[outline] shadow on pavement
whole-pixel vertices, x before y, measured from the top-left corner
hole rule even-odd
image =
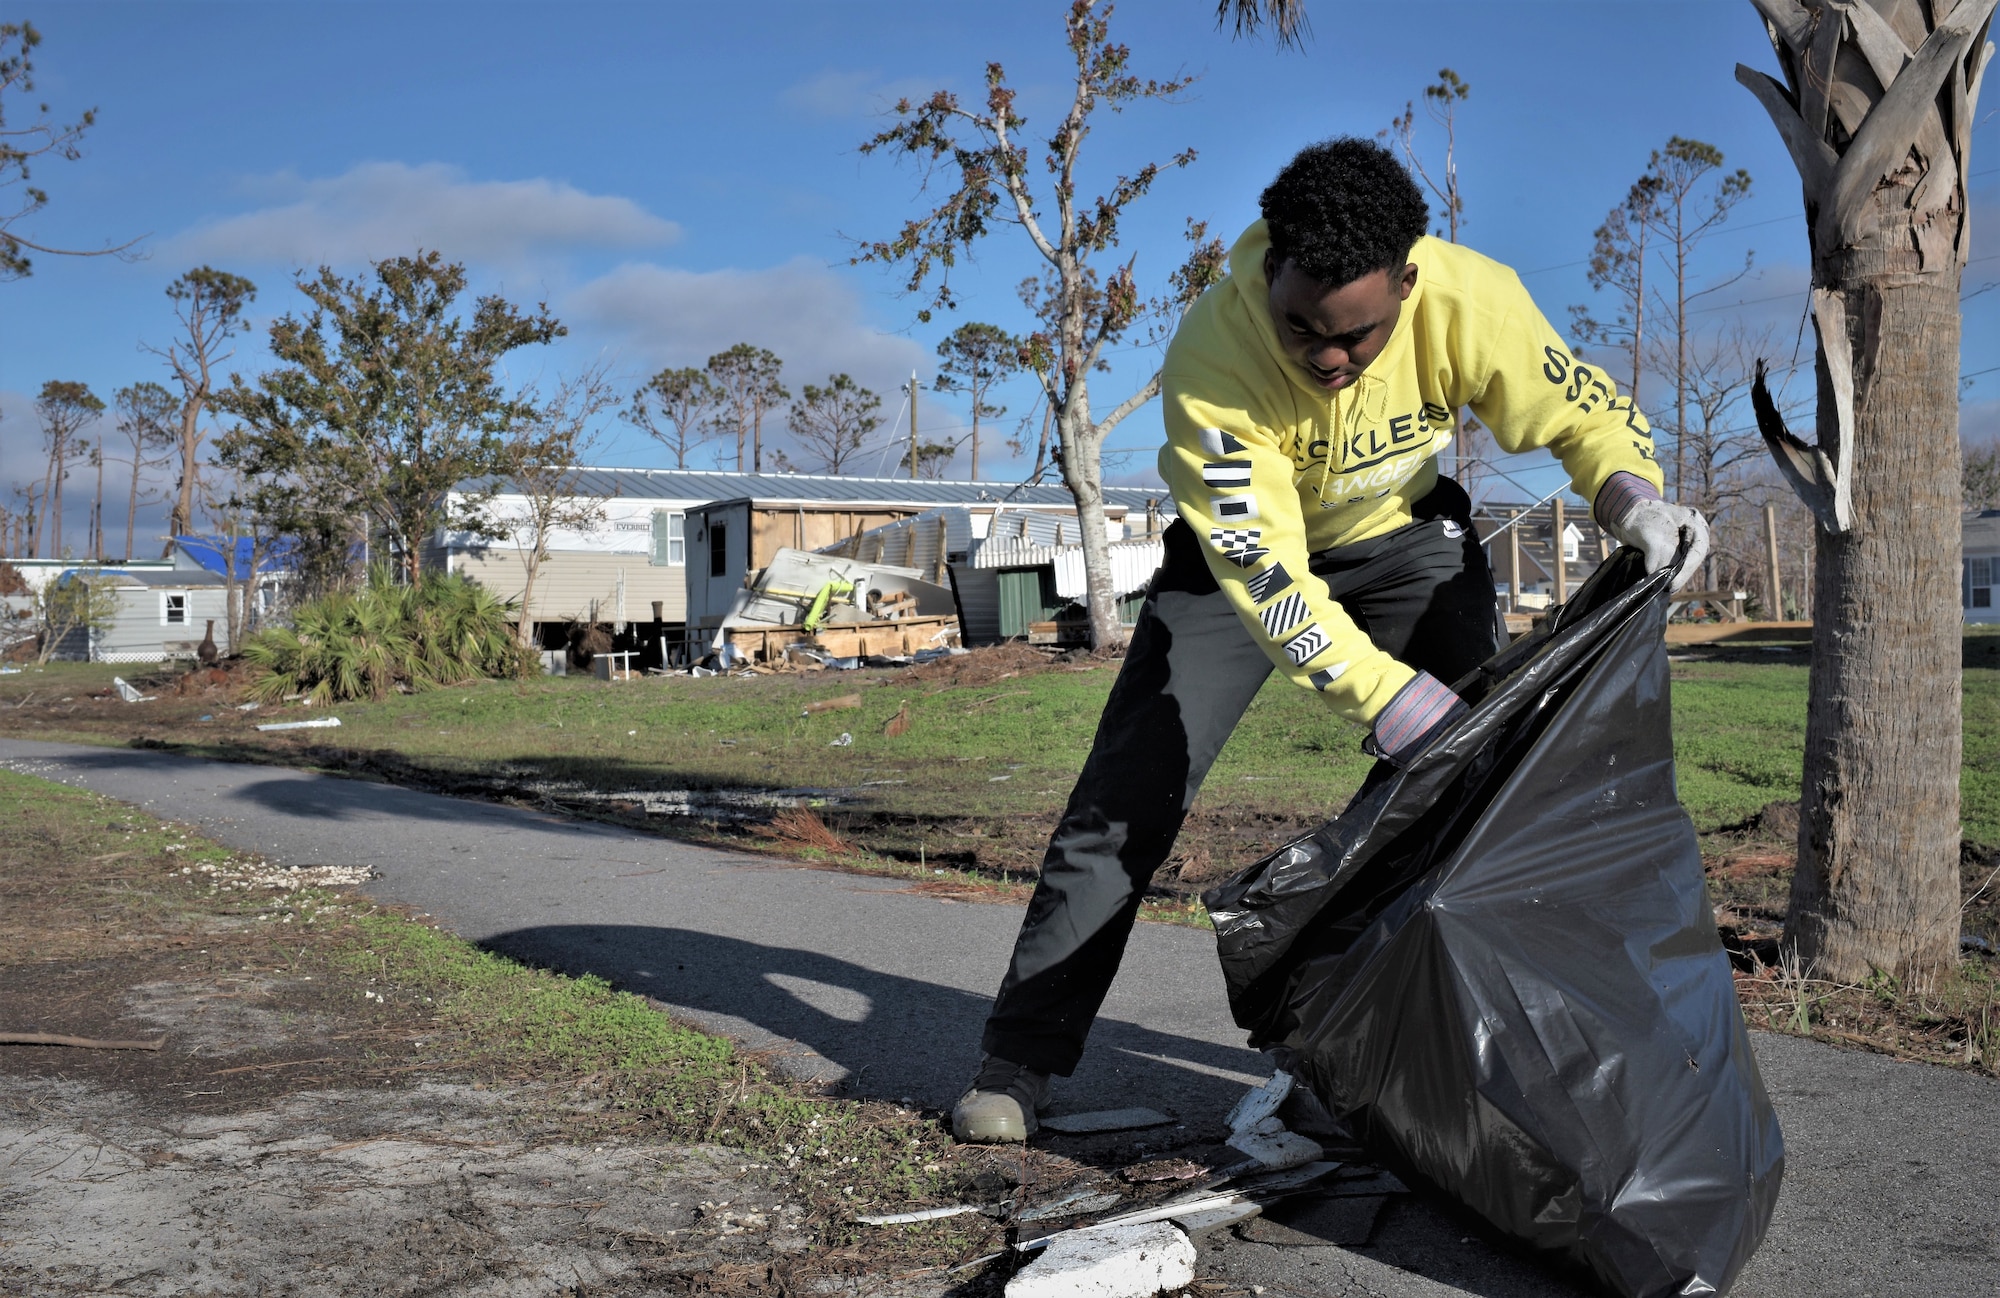
[[[509,957],[568,973],[592,973],[778,1056],[779,1065],[794,1074],[840,1081],[845,1093],[949,1105],[976,1063],[977,1031],[991,1005],[990,997],[870,969],[827,955],[680,929],[644,925],[541,925],[496,935],[483,944]],[[1216,1125],[1244,1090],[1232,1076],[1269,1070],[1257,1053],[1105,1019],[1095,1026],[1085,1066],[1058,1097],[1059,1109],[1076,1109],[1171,1101],[1171,1111],[1193,1126]],[[1132,1074],[1124,1087],[1104,1076]],[[812,1054],[786,1049],[790,1042],[806,1047]]]

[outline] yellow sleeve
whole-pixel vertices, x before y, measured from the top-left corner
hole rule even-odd
[[[1615,472],[1630,472],[1659,488],[1664,486],[1648,422],[1628,395],[1621,395],[1607,372],[1578,360],[1510,272],[1514,303],[1505,313],[1480,388],[1468,401],[1474,413],[1491,429],[1499,446],[1510,454],[1545,446],[1560,459],[1576,492],[1587,502],[1594,502],[1601,487]]]
[[[1168,440],[1158,462],[1184,522],[1193,529],[1217,581],[1248,632],[1283,673],[1296,684],[1319,691],[1340,715],[1366,724],[1416,673],[1374,645],[1329,593],[1324,582],[1309,572],[1304,526],[1290,457],[1243,412],[1192,396],[1171,375],[1166,378],[1164,409]]]

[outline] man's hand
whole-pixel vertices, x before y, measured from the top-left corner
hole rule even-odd
[[[1650,484],[1630,473],[1615,473],[1599,494],[1594,512],[1607,531],[1621,543],[1641,551],[1649,575],[1672,565],[1684,531],[1690,533],[1688,553],[1672,580],[1676,590],[1700,570],[1710,547],[1708,523],[1696,509],[1665,502]]]
[[[1468,706],[1449,686],[1420,670],[1415,677],[1397,693],[1375,718],[1373,731],[1363,746],[1365,751],[1398,767],[1406,766],[1468,711]]]

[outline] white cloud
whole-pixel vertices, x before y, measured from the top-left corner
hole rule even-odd
[[[844,118],[885,113],[904,97],[914,100],[928,97],[938,88],[938,84],[911,77],[886,80],[875,70],[862,71],[827,69],[786,89],[780,98],[785,106],[821,117]]]
[[[346,263],[411,253],[419,247],[436,249],[452,259],[519,263],[533,255],[577,248],[640,248],[668,244],[680,238],[680,227],[621,197],[589,194],[563,182],[541,178],[513,181],[473,181],[459,168],[437,163],[414,166],[396,161],[359,164],[340,176],[310,180],[287,174],[260,181],[257,188],[276,199],[270,206],[202,224],[171,238],[163,251],[174,259],[227,258],[239,264],[267,261],[295,264]]]
[[[771,350],[785,361],[783,380],[795,391],[804,382],[823,383],[829,374],[843,372],[884,396],[885,426],[897,408],[896,390],[914,369],[927,375],[932,364],[928,351],[913,340],[882,332],[863,323],[860,299],[853,287],[822,265],[800,257],[770,269],[695,272],[648,263],[626,264],[576,290],[560,305],[563,318],[581,330],[612,335],[622,353],[647,372],[666,366],[700,366],[711,355],[742,341]]]

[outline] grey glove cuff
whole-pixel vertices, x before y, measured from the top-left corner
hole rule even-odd
[[[1647,500],[1659,501],[1663,499],[1660,491],[1638,475],[1625,471],[1620,471],[1611,475],[1602,486],[1593,504],[1593,515],[1600,524],[1608,528],[1618,526],[1640,502]]]
[[[1375,718],[1374,729],[1363,744],[1364,751],[1400,767],[1417,756],[1439,735],[1468,710],[1468,705],[1449,687],[1428,673],[1420,672],[1397,693]]]

